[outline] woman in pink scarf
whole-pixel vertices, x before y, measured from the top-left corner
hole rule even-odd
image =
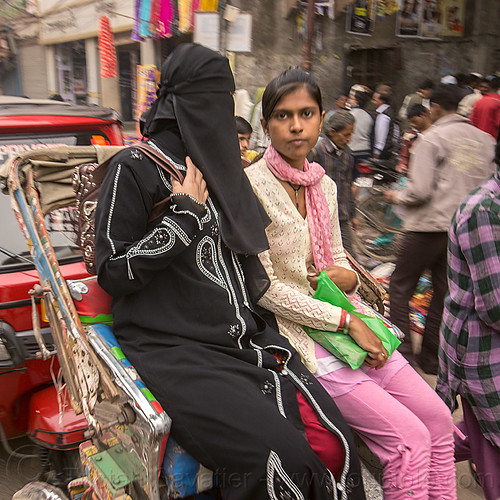
[[[271,142],[262,160],[245,170],[258,197],[272,221],[266,231],[271,249],[259,255],[272,283],[258,304],[275,313],[281,333],[288,338],[300,353],[304,363],[315,375],[335,401],[347,421],[380,460],[384,468],[383,487],[385,500],[413,499],[456,500],[451,413],[436,394],[396,350],[389,358],[379,338],[358,318],[339,308],[312,298],[317,274],[324,269],[339,288],[351,295],[357,290],[358,276],[349,266],[342,245],[337,208],[336,186],[318,163],[308,163],[306,156],[318,140],[324,116],[319,88],[310,75],[297,67],[286,71],[269,83],[262,98],[262,125]],[[368,352],[365,365],[355,371],[314,342],[304,331],[303,326],[332,331],[342,330]]]

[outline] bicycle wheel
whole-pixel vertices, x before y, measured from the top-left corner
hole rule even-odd
[[[383,262],[393,261],[399,249],[403,233],[401,229],[401,219],[399,219],[392,209],[392,205],[385,200],[382,192],[377,193],[373,193],[367,198],[356,208],[359,225],[358,229],[355,233],[355,245],[358,251],[369,257],[375,258]]]

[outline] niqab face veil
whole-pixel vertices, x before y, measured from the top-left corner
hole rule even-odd
[[[224,243],[237,254],[248,256],[255,255],[269,248],[264,228],[271,222],[254,193],[248,179],[241,166],[240,152],[234,114],[234,101],[231,93],[236,89],[228,59],[205,47],[195,44],[182,44],[172,52],[163,65],[157,99],[144,117],[144,136],[154,139],[156,133],[160,133],[162,120],[176,120],[187,154],[204,176],[210,196],[219,212],[221,233]]]

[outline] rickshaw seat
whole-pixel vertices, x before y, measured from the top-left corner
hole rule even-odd
[[[166,445],[164,456],[161,461],[163,471],[168,488],[170,498],[183,498],[213,489],[214,483],[214,474],[199,463],[176,442],[173,437],[169,436]],[[130,362],[123,353],[110,325],[104,324],[94,324],[91,329],[98,335],[113,356],[122,366],[132,381],[148,399],[154,408],[159,412],[164,411],[153,395],[144,384]],[[205,493],[202,498],[209,500],[216,497]]]

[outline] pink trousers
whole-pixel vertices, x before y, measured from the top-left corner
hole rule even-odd
[[[433,390],[411,366],[406,365],[389,380],[381,385],[367,375],[366,380],[356,385],[350,392],[334,398],[346,421],[379,459],[384,469],[383,482],[384,500],[456,500],[456,485],[454,459],[454,448],[452,415],[449,410]],[[327,391],[334,393],[335,371],[317,378]]]

